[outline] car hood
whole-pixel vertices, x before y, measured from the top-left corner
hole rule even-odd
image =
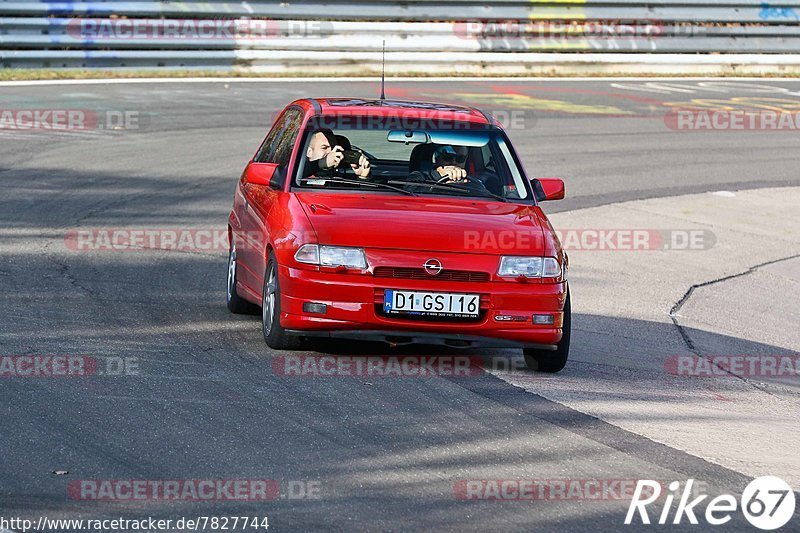
[[[373,248],[512,255],[541,255],[544,249],[542,226],[536,207],[509,203],[458,198],[406,197],[386,197],[374,194],[326,193],[298,193],[297,196],[317,234],[320,244]]]

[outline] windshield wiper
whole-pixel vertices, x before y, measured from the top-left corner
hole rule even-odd
[[[477,196],[490,197],[502,202],[509,202],[505,197],[493,193],[487,189],[481,189],[465,188],[455,184],[449,183],[416,182],[406,181],[394,181],[389,181],[390,184],[397,184],[412,185],[443,189],[468,193],[473,196]]]
[[[382,183],[366,181],[349,180],[341,178],[329,178],[325,177],[323,178],[301,178],[299,182],[320,181],[324,181],[334,183],[356,185],[360,186],[363,185],[376,188],[383,188],[388,189],[412,196],[418,196],[416,193],[397,187]]]

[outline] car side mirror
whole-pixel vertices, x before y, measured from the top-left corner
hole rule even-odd
[[[279,165],[275,163],[266,163],[250,162],[245,171],[245,181],[250,184],[268,186],[274,189],[282,189],[283,185],[279,179],[277,171]]]
[[[563,179],[554,177],[541,177],[539,178],[533,178],[531,181],[536,199],[540,202],[545,201],[560,200],[565,198],[565,187]]]

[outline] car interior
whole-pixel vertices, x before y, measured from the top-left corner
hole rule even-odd
[[[372,167],[370,181],[385,184],[406,180],[409,175],[417,171],[425,173],[434,170],[434,154],[440,147],[450,146],[466,156],[463,166],[469,176],[492,194],[509,198],[519,198],[516,192],[516,187],[503,158],[500,154],[495,155],[497,148],[496,143],[488,143],[482,146],[467,146],[427,142],[415,144],[400,144],[398,149],[385,151],[378,156],[363,148],[357,142],[352,142],[349,136],[334,131],[338,145],[347,150],[361,151],[369,160]],[[305,187],[341,189],[356,188],[345,184],[319,180],[303,183],[299,178],[295,180],[297,187]],[[357,179],[349,165],[331,171],[330,176],[346,179]]]

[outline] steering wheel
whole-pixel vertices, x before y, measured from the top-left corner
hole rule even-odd
[[[474,176],[470,175],[466,175],[464,179],[470,182],[475,183],[485,188],[485,186],[482,181],[478,178]],[[447,176],[445,176],[435,182],[438,184],[444,183],[445,181],[451,179]],[[458,183],[458,181],[454,181],[453,183]]]
[[[490,194],[504,196],[501,184],[500,179],[497,173],[491,170],[485,168],[477,175],[468,175],[464,177],[467,180],[466,187],[475,190],[476,188],[480,190],[489,192]],[[448,178],[444,178],[436,182],[441,183]],[[495,185],[491,189],[489,185]]]

